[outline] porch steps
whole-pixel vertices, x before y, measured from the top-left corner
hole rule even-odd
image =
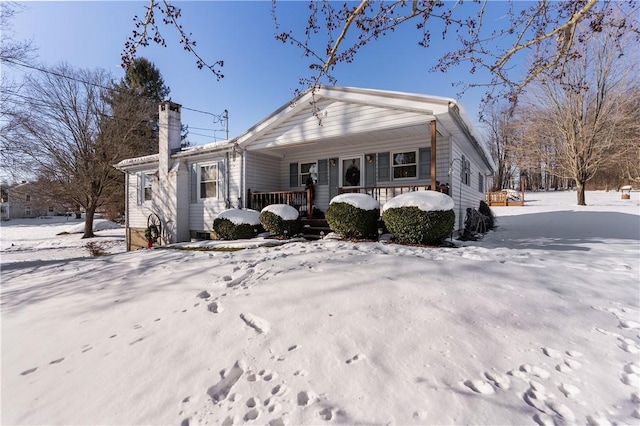
[[[325,235],[329,234],[331,232],[330,228],[326,219],[302,219],[303,227],[303,235],[306,239],[313,240],[321,239]]]

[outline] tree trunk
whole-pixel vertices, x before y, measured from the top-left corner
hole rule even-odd
[[[576,180],[577,200],[577,204],[583,206],[587,205],[586,204],[585,199],[585,182],[583,182]]]
[[[93,228],[94,216],[96,208],[95,206],[89,206],[86,210],[86,216],[85,220],[84,233],[82,237],[83,239],[86,238],[91,238],[95,236],[93,232]]]

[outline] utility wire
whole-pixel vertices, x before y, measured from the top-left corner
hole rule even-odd
[[[92,82],[87,81],[79,78],[65,75],[51,70],[8,59],[2,59],[2,62],[5,62],[22,67],[38,71],[43,73],[48,74],[93,86],[101,88],[105,90],[116,92],[118,93],[131,95],[131,94],[122,90],[112,87],[108,87]],[[221,114],[214,114],[210,112],[200,110],[191,108],[181,105],[183,109],[219,118]],[[138,96],[146,98],[155,102],[158,100],[142,95],[136,95]]]

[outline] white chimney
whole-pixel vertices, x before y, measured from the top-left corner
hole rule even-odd
[[[156,211],[161,219],[163,227],[162,243],[173,243],[181,241],[188,241],[189,235],[189,224],[188,219],[189,197],[188,191],[189,177],[186,163],[171,158],[172,155],[181,149],[181,105],[166,100],[159,105],[159,159],[158,178],[159,202],[156,206]]]
[[[160,176],[167,176],[170,165],[170,156],[174,153],[180,150],[181,144],[181,105],[170,101],[166,101],[159,104],[159,172]]]

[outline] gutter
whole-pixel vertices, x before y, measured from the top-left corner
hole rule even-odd
[[[493,162],[488,159],[485,151],[478,141],[471,132],[468,127],[466,123],[460,114],[458,105],[454,102],[449,102],[449,112],[458,126],[472,143],[475,147],[480,155],[486,166],[494,173],[495,171]]]

